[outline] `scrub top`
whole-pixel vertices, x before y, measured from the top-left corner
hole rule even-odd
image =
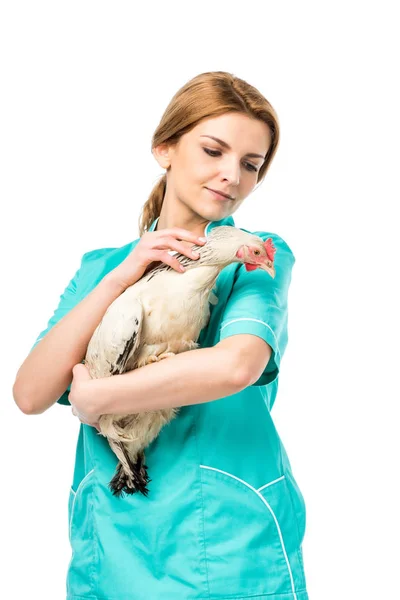
[[[259,380],[238,393],[209,402],[181,407],[176,417],[163,428],[156,439],[144,450],[150,479],[148,497],[138,494],[114,497],[108,486],[119,462],[106,440],[94,427],[80,423],[68,508],[69,536],[72,554],[66,577],[67,600],[226,600],[231,599],[308,600],[302,550],[306,521],[304,498],[294,477],[286,451],[272,420],[271,411],[277,394],[280,365],[288,340],[288,291],[295,258],[287,243],[278,235],[270,232],[253,231],[265,240],[271,236],[275,249],[275,279],[262,270],[247,271],[242,263],[232,263],[220,272],[214,287],[218,302],[210,305],[210,321],[200,334],[199,347],[211,347],[226,337],[243,333],[257,335],[272,347],[272,354]],[[84,254],[79,268],[61,296],[59,304],[44,331],[40,333],[34,345],[99,283],[104,276],[122,262],[141,239],[118,248],[100,248]],[[219,225],[236,226],[231,217],[207,223],[205,235]],[[68,406],[69,387],[56,402]],[[154,230],[157,218],[148,230]]]

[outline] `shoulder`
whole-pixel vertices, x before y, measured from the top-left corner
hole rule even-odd
[[[118,261],[118,258],[122,257],[121,260],[130,253],[137,243],[139,242],[140,238],[133,241],[120,247],[107,247],[94,249],[84,253],[81,260],[83,265],[88,263],[92,263],[99,260],[109,259]]]
[[[82,259],[82,264],[97,260],[98,258],[102,258],[105,256],[109,255],[116,250],[118,249],[116,248],[99,248],[87,252],[83,254]]]
[[[127,257],[141,238],[137,238],[136,240],[120,247],[109,247],[97,248],[84,253],[81,259],[81,263],[79,271],[79,276],[84,285],[89,282],[96,283],[109,272],[115,268]]]

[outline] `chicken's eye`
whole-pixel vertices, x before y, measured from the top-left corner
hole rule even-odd
[[[259,254],[260,256],[260,251],[259,250],[255,250],[254,253],[254,255],[258,256]]]

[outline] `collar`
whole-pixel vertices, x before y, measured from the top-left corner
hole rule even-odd
[[[235,223],[233,218],[231,215],[223,219],[216,221],[209,221],[205,227],[204,232],[204,236],[207,236],[211,230],[212,229],[219,226],[235,226]],[[153,222],[148,230],[149,232],[154,230],[158,221],[159,217],[157,217]]]

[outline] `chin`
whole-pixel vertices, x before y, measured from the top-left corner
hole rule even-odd
[[[204,214],[204,218],[205,218],[210,221],[218,221],[228,216],[228,213],[221,207],[217,207],[213,209],[211,209]]]

